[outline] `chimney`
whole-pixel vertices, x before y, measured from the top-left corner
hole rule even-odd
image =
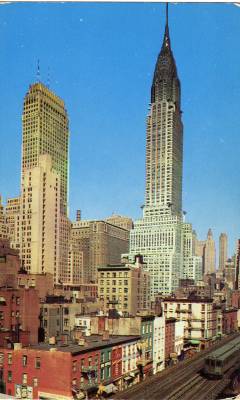
[[[103,333],[102,340],[104,341],[108,341],[109,339],[109,331],[108,330],[104,330]]]
[[[22,343],[14,343],[14,350],[18,350],[22,349]]]
[[[55,345],[56,344],[56,340],[55,336],[53,336],[49,338],[49,345]]]

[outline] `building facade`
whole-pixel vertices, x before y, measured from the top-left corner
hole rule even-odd
[[[59,263],[59,259],[60,201],[60,181],[59,176],[52,168],[51,156],[47,154],[38,156],[38,165],[34,167],[25,170],[22,182],[21,211],[21,216],[20,220],[21,226],[20,249],[20,254],[22,265],[28,272],[35,273],[52,273],[57,282]]]
[[[0,239],[7,239],[8,237],[7,227],[6,222],[5,210],[3,205],[2,203],[2,199],[0,195]]]
[[[183,249],[183,279],[191,279],[196,282],[201,280],[203,275],[202,271],[203,267],[202,262],[202,257],[196,255],[194,231],[192,229],[192,224],[184,222],[182,227]]]
[[[19,197],[15,197],[17,198],[11,198],[7,199],[7,203],[5,211],[6,216],[6,220],[8,235],[8,239],[9,237],[11,247],[15,249],[20,249],[20,202],[21,198]]]
[[[163,306],[164,314],[166,318],[174,318],[178,321],[184,321],[184,337],[185,341],[190,342],[193,340],[198,342],[199,346],[202,342],[203,345],[210,340],[216,335],[217,325],[217,316],[215,307],[214,303],[212,299],[187,298],[183,299],[171,298],[165,298],[163,302]]]
[[[61,213],[67,213],[68,189],[68,148],[69,137],[68,118],[64,102],[44,85],[41,83],[36,83],[30,86],[24,100],[22,119],[22,179],[24,178],[25,172],[31,168],[39,166],[39,156],[47,154],[51,156],[53,168],[59,176],[59,180],[61,203]]]
[[[83,253],[83,278],[85,283],[92,281],[96,281],[97,277],[97,267],[109,264],[120,264],[121,260],[121,254],[129,252],[129,230],[123,228],[109,223],[105,221],[93,221],[82,220],[73,222],[71,232],[71,240],[77,249]]]
[[[121,314],[136,315],[136,313],[142,310],[148,310],[150,306],[150,278],[149,273],[144,271],[142,264],[137,261],[135,264],[117,265],[111,265],[98,268],[98,292],[100,300],[103,302],[103,312],[108,313],[110,309],[115,309]]]
[[[149,273],[144,271],[144,266],[137,257],[135,264],[118,265],[114,266],[111,265],[98,268],[98,292],[100,300],[103,302],[103,310],[106,314],[110,309],[114,309],[123,314],[136,315],[136,313],[142,310],[149,310],[150,306],[150,278]]]
[[[227,245],[228,241],[227,234],[225,233],[221,233],[219,239],[219,270],[224,272],[225,264],[228,258],[227,249]]]
[[[204,255],[204,273],[206,274],[210,274],[215,272],[216,270],[216,255],[215,242],[213,238],[212,230],[210,229],[209,229],[205,246]]]
[[[151,286],[152,297],[158,293],[169,294],[177,288],[179,279],[183,275],[182,244],[182,170],[183,148],[183,127],[181,119],[181,90],[175,61],[171,48],[168,23],[168,16],[167,19],[162,47],[156,63],[151,92],[151,101],[149,113],[147,119],[146,152],[146,181],[145,204],[143,208],[143,219],[136,221],[130,236],[130,256],[137,254],[143,254],[146,263],[152,279]]]

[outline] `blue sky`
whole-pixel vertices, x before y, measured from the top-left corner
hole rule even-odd
[[[0,135],[1,139],[0,156],[0,192],[5,199],[19,194],[21,150],[21,116],[23,99],[30,83],[36,80],[37,62],[40,58],[41,80],[47,83],[48,67],[50,71],[50,88],[64,99],[69,114],[71,135],[70,144],[70,170],[69,195],[70,217],[74,217],[76,208],[81,208],[83,218],[103,218],[115,212],[137,218],[141,216],[140,206],[144,201],[145,159],[145,123],[150,95],[150,88],[156,59],[161,46],[165,20],[165,6],[160,3],[18,3],[0,6]],[[208,228],[212,227],[216,241],[221,231],[229,233],[230,249],[233,253],[236,239],[240,236],[240,161],[239,157],[240,141],[240,8],[230,4],[171,4],[169,12],[170,35],[182,88],[182,102],[184,129],[184,153],[183,206],[187,213],[187,220],[192,222],[200,238],[205,238]]]

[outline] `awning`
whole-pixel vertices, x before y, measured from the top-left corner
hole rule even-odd
[[[131,376],[127,376],[123,378],[125,381],[128,381],[134,378]]]
[[[195,339],[191,340],[188,342],[194,345],[196,345],[200,344],[200,341],[198,340],[193,340]]]
[[[108,394],[114,393],[118,391],[117,387],[113,384],[112,383],[110,384],[105,386],[104,388],[104,392],[106,392]]]

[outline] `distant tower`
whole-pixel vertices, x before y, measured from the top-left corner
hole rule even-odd
[[[219,239],[219,270],[222,271],[224,270],[226,261],[228,258],[227,251],[227,247],[228,241],[227,234],[225,233],[221,233]]]
[[[214,241],[211,229],[209,229],[205,246],[204,255],[204,273],[207,274],[215,273],[216,271],[216,258],[215,241]]]
[[[76,212],[76,221],[81,221],[81,211],[79,208]]]

